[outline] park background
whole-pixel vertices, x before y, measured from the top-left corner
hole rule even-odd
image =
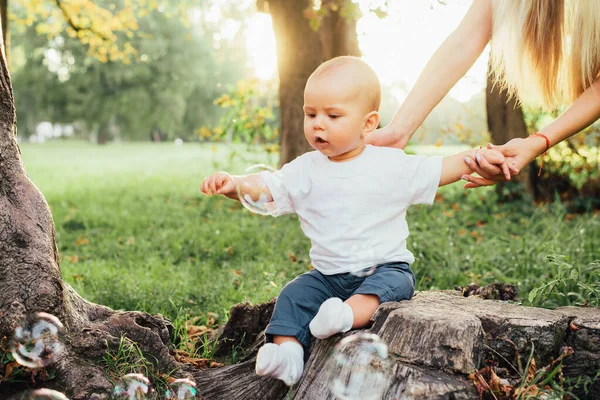
[[[359,50],[380,76],[383,91],[382,122],[388,122],[436,48],[457,25],[470,4],[470,0],[364,1],[299,1],[276,18],[265,1],[85,0],[70,1],[10,0],[7,51],[17,110],[17,133],[25,168],[50,205],[56,227],[63,278],[87,299],[113,308],[161,313],[175,323],[174,344],[194,355],[211,356],[213,330],[227,321],[230,307],[239,302],[261,303],[273,298],[289,280],[310,268],[308,240],[304,237],[294,216],[276,218],[255,215],[226,198],[207,198],[197,190],[202,178],[219,168],[239,174],[255,162],[275,166],[304,151],[302,130],[294,129],[295,108],[301,113],[302,96],[290,97],[292,78],[315,64],[293,62],[294,55],[321,60],[349,48]],[[598,209],[600,127],[595,125],[547,153],[542,175],[521,173],[522,180],[509,185],[465,191],[460,183],[440,190],[435,206],[411,208],[407,217],[412,232],[407,245],[416,257],[417,290],[450,289],[474,282],[481,285],[499,281],[516,285],[524,304],[547,306],[599,304],[600,219]],[[488,50],[417,131],[407,151],[420,154],[447,154],[492,140],[500,144],[511,137],[533,132],[556,117],[560,110],[544,112],[501,102],[501,109],[486,108],[486,91],[493,94],[486,77]],[[489,132],[488,119],[506,110],[524,126],[522,132]],[[280,50],[278,67],[277,41],[287,44]]]

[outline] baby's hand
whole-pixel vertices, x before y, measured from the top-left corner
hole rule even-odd
[[[476,159],[477,163],[481,166],[482,164],[495,165],[500,169],[504,176],[506,180],[511,180],[511,173],[508,165],[507,165],[505,156],[499,151],[494,149],[487,148],[485,149],[480,149],[476,150]]]
[[[219,171],[204,179],[201,185],[201,190],[204,194],[209,195],[219,194],[226,195],[230,195],[236,191],[236,184],[234,178],[226,172]]]

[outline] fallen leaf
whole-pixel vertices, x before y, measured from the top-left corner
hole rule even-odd
[[[76,239],[75,243],[78,247],[80,246],[89,244],[89,240],[88,239],[84,237],[79,237],[81,238]]]
[[[531,360],[530,364],[529,364],[526,375],[526,382],[528,383],[532,381],[535,376],[537,369],[535,358],[532,357]]]

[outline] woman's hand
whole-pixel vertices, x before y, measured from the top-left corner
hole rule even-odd
[[[507,166],[511,176],[515,176],[523,168],[545,150],[545,143],[543,139],[534,137],[525,139],[519,138],[513,139],[503,145],[498,146],[490,144],[486,145],[488,149],[494,149],[499,151],[505,156],[505,160],[503,164],[497,165],[491,163],[486,159],[484,155],[479,155],[476,160],[470,159],[465,161],[474,172],[481,176],[481,178],[471,175],[466,175],[461,178],[470,182],[465,185],[465,188],[473,188],[492,185],[498,182],[508,180],[503,171],[504,165]]]
[[[384,127],[376,130],[365,137],[365,144],[369,144],[382,147],[390,147],[402,149],[405,148],[412,135],[406,131],[401,131],[394,128],[390,125]]]

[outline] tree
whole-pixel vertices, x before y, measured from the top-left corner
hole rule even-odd
[[[102,361],[108,349],[117,350],[121,343],[137,343],[143,353],[151,359],[158,370],[165,372],[173,370],[175,374],[185,375],[171,355],[167,346],[170,342],[170,324],[159,316],[154,317],[141,312],[117,312],[106,307],[90,303],[82,298],[66,283],[62,281],[53,220],[48,205],[43,196],[29,179],[20,158],[20,152],[16,140],[16,117],[13,94],[6,58],[2,55],[0,61],[0,289],[0,351],[5,350],[6,339],[10,337],[23,318],[38,312],[50,313],[60,319],[67,329],[68,342],[62,358],[55,364],[56,378],[48,383],[46,387],[56,386],[67,392],[71,399],[89,399],[96,392],[98,399],[105,399],[112,390],[112,385],[102,367]],[[0,41],[0,46],[4,51],[4,44]]]
[[[337,56],[346,55],[360,55],[356,31],[356,22],[360,15],[356,4],[348,0],[323,0],[319,10],[313,10],[314,0],[289,1],[285,0],[257,0],[258,10],[268,11],[271,15],[277,46],[279,81],[279,94],[281,119],[280,166],[311,149],[303,136],[303,91],[307,79],[320,63]]]

